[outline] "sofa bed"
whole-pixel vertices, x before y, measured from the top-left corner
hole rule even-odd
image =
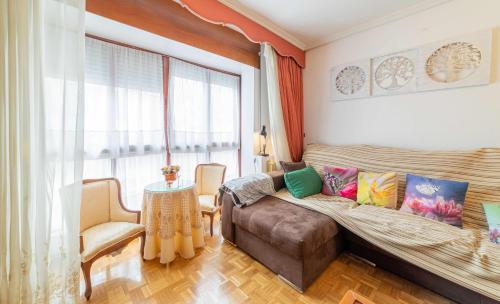
[[[344,250],[348,250],[377,266],[392,272],[459,303],[474,303],[485,304],[500,303],[500,245],[487,243],[487,224],[480,203],[487,201],[500,202],[500,149],[480,149],[472,151],[457,151],[449,152],[412,150],[362,145],[332,146],[315,144],[307,146],[302,159],[321,175],[325,165],[359,168],[360,171],[381,172],[391,171],[398,173],[398,208],[404,196],[406,177],[408,173],[469,182],[463,213],[463,228],[454,227],[444,230],[454,235],[468,237],[467,242],[451,241],[444,244],[424,246],[421,250],[410,243],[399,246],[386,245],[383,238],[374,237],[354,221],[338,219],[319,209],[309,207],[317,203],[322,206],[343,203],[364,216],[373,212],[374,217],[384,217],[395,223],[403,219],[418,226],[422,221],[418,216],[408,215],[403,216],[398,210],[384,210],[380,207],[352,208],[355,204],[346,199],[332,200],[317,196],[310,199],[294,199],[287,193],[283,171],[270,172],[277,194],[264,197],[252,205],[241,208],[235,206],[230,195],[222,194],[220,198],[222,205],[222,234],[225,240],[238,247],[266,266],[299,291],[305,291],[331,262]],[[464,256],[464,262],[447,262],[449,257],[441,256],[454,246],[460,249],[455,252]],[[438,231],[443,230],[443,223],[426,223],[426,229]]]

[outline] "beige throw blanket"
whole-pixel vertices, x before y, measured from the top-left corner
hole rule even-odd
[[[365,205],[357,206],[356,202],[343,198],[327,196],[320,194],[310,196],[305,199],[295,199],[285,188],[277,192],[274,196],[299,206],[325,214],[360,237],[384,250],[409,262],[444,278],[496,300],[500,300],[500,246],[489,242],[486,229],[461,229],[447,224],[391,209]]]

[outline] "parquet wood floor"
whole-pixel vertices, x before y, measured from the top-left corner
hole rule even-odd
[[[264,266],[237,248],[223,242],[219,229],[215,226],[213,238],[206,234],[205,238],[207,243],[205,248],[197,250],[196,256],[190,260],[185,260],[179,257],[167,266],[161,265],[158,260],[143,262],[139,254],[139,241],[133,242],[119,254],[102,258],[93,264],[92,271],[93,293],[89,303],[103,304],[138,303],[156,304],[165,303],[171,304],[180,303],[332,303],[338,303],[346,291],[351,289],[379,304],[439,304],[452,302],[393,274],[361,262],[344,253],[330,265],[305,293],[301,294],[290,287]],[[81,303],[86,303],[83,295],[84,285],[82,277],[81,282]],[[208,231],[208,222],[205,222],[205,231]]]

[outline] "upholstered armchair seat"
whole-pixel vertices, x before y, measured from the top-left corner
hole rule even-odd
[[[134,236],[138,237],[145,229],[144,225],[140,224],[125,222],[107,222],[109,223],[98,224],[80,233],[83,239],[83,246],[84,250],[81,254],[81,261],[85,262],[90,260],[96,256],[101,252],[117,244],[126,239]]]
[[[80,218],[80,243],[81,265],[83,272],[86,285],[85,296],[88,300],[92,293],[92,288],[90,272],[92,264],[101,257],[119,250],[135,239],[141,236],[141,255],[143,257],[145,236],[145,229],[144,225],[140,224],[140,211],[134,211],[128,209],[122,204],[120,182],[114,178],[105,178],[94,180],[84,180],[83,183]]]
[[[217,200],[217,196],[215,195],[199,195],[198,197],[200,205],[202,211],[209,211],[209,212],[213,211],[217,208],[215,203]]]

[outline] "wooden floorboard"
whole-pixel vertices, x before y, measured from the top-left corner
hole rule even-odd
[[[379,304],[428,304],[453,303],[453,302],[384,270],[363,263],[344,253],[332,263],[313,284],[303,293],[298,292],[286,284],[267,268],[237,248],[224,242],[217,226],[214,237],[205,236],[207,244],[205,248],[197,250],[196,255],[193,259],[185,260],[179,257],[167,266],[161,265],[158,260],[143,262],[139,254],[139,241],[134,241],[119,254],[104,257],[93,264],[92,271],[93,295],[88,303],[148,303],[155,304],[166,303],[170,304],[183,303],[338,303],[346,291],[351,289]],[[82,276],[81,283],[81,304],[86,302],[83,296],[84,285]],[[205,222],[205,231],[208,231],[208,222]]]

